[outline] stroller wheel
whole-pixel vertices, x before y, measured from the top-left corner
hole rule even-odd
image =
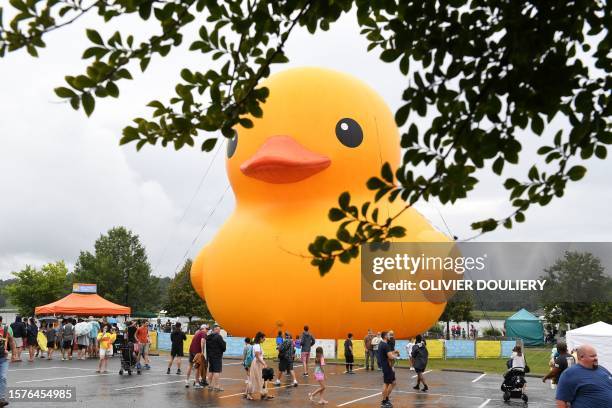
[[[141,375],[141,370],[137,370],[137,374],[140,375]]]
[[[503,400],[505,401],[509,401],[511,397],[511,396],[510,392],[506,391],[507,392],[504,392],[503,396]]]
[[[123,375],[123,369],[120,369],[119,371],[119,375]]]
[[[132,371],[130,370],[128,370],[128,375],[132,376],[130,375],[132,375]]]
[[[528,401],[528,396],[525,394],[522,395],[522,399],[526,404]]]

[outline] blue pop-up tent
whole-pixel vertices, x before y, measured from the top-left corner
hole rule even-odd
[[[543,337],[544,339],[544,332],[542,323],[538,318],[525,309],[521,309],[505,321],[506,337],[522,338],[524,345],[531,346],[540,345],[544,344]]]

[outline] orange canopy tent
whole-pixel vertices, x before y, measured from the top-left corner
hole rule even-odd
[[[113,303],[103,298],[96,294],[71,293],[65,297],[49,304],[41,306],[35,308],[35,315],[46,315],[50,314],[57,315],[74,315],[99,316],[122,315],[129,315],[131,312],[131,308]]]

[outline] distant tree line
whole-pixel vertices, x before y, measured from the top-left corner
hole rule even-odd
[[[23,315],[29,316],[34,314],[35,307],[58,300],[71,292],[73,283],[93,283],[97,285],[97,294],[114,303],[130,306],[133,314],[143,313],[156,313],[162,309],[166,309],[170,315],[209,317],[205,304],[197,295],[191,285],[189,278],[190,260],[174,278],[154,276],[144,246],[140,243],[139,236],[123,227],[115,227],[99,237],[95,242],[93,251],[81,251],[73,271],[69,271],[64,261],[51,262],[39,268],[27,265],[19,271],[12,273],[14,278],[0,282],[0,305],[5,306],[7,301]]]

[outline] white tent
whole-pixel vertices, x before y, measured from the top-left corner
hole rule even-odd
[[[597,352],[599,365],[603,366],[609,370],[612,370],[612,325],[600,321],[595,323],[572,330],[566,332],[566,340],[569,351],[583,344],[590,344],[594,346]]]

